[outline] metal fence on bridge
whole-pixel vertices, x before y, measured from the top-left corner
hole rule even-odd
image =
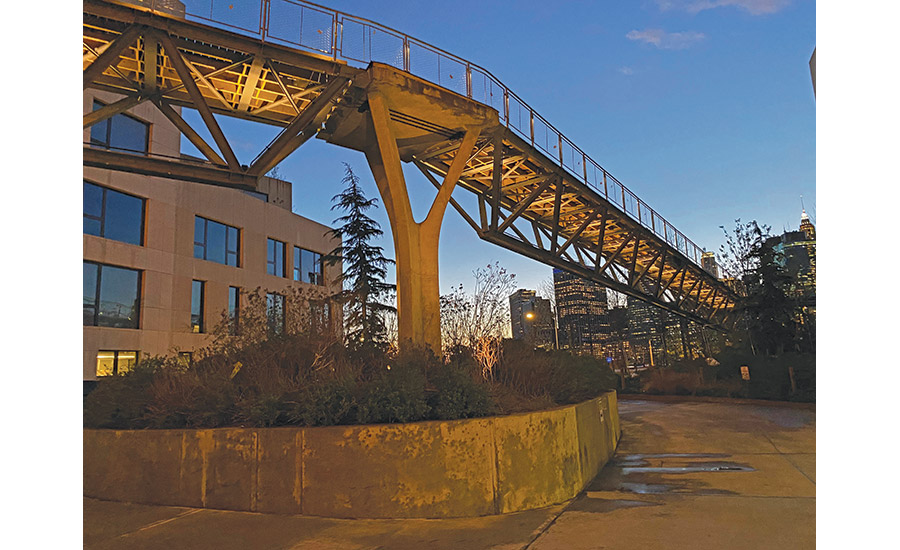
[[[262,41],[290,46],[358,66],[364,66],[373,61],[390,65],[496,109],[505,125],[555,162],[573,177],[583,182],[640,224],[647,228],[698,266],[704,250],[695,244],[579,148],[532,108],[485,69],[436,47],[369,20],[300,0],[118,0],[123,3],[190,20],[257,38]]]

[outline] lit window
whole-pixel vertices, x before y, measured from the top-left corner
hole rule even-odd
[[[294,280],[311,284],[320,285],[324,285],[322,258],[321,254],[298,247],[294,247]]]
[[[144,200],[140,198],[83,181],[83,233],[137,245],[142,245],[144,209]]]
[[[122,113],[97,123],[91,127],[91,145],[103,148],[132,152],[147,153],[149,138],[149,124],[139,120],[132,116]],[[104,107],[103,103],[95,100],[93,106],[94,111]]]
[[[232,266],[239,266],[239,229],[195,215],[194,257]]]
[[[98,351],[96,373],[97,377],[119,375],[132,370],[137,363],[138,351]]]
[[[285,321],[285,312],[284,308],[285,300],[285,296],[275,293],[267,293],[267,315],[268,327],[270,334],[278,335],[284,333]]]
[[[285,243],[269,238],[267,242],[267,273],[279,277],[285,277]]]
[[[96,326],[137,329],[139,320],[140,288],[141,272],[136,270],[89,262],[83,262],[83,325],[88,326]]]
[[[192,364],[193,360],[193,356],[192,352],[180,351],[182,352],[178,352],[177,359],[179,365],[184,367],[188,367]]]
[[[204,332],[204,317],[203,313],[204,309],[204,281],[192,280],[191,305],[191,332],[196,333],[200,333]]]

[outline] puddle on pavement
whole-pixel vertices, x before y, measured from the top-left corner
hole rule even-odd
[[[650,467],[642,466],[621,468],[623,475],[629,475],[635,473],[661,473],[676,474],[706,472],[720,472],[755,471],[755,469],[749,466],[725,462],[719,462],[715,463],[701,463],[689,466],[679,467]]]

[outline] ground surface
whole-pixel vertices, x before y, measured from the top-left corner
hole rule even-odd
[[[631,400],[622,398],[619,403],[623,434],[616,456],[577,498],[561,505],[533,511],[490,517],[435,520],[340,520],[298,516],[284,516],[84,500],[84,547],[89,550],[114,549],[316,549],[331,550],[444,549],[563,550],[594,549],[799,549],[815,547],[815,413],[812,408],[754,403]]]

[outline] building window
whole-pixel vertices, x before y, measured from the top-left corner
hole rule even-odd
[[[88,326],[95,326],[139,329],[139,314],[141,271],[90,262],[83,262],[83,325]]]
[[[205,331],[204,320],[204,295],[205,285],[203,281],[195,280],[192,281],[191,304],[191,332],[196,333],[201,333]]]
[[[138,355],[138,351],[99,351],[97,355],[97,362],[96,373],[97,377],[118,375],[131,371],[137,363]]]
[[[239,266],[239,229],[195,215],[194,257],[236,267]]]
[[[240,312],[240,288],[231,286],[228,292],[228,309],[229,331],[230,335],[235,335],[238,333]]]
[[[179,351],[177,355],[177,360],[179,365],[183,367],[188,367],[192,365],[193,361],[193,353],[188,351]]]
[[[91,145],[108,149],[113,149],[131,152],[147,153],[149,140],[149,124],[127,114],[121,113],[95,124],[91,128]],[[93,109],[95,111],[105,106],[102,102],[94,100]]]
[[[267,273],[279,277],[285,277],[285,243],[269,238],[267,244]]]
[[[141,246],[143,241],[144,200],[140,198],[83,181],[83,233]]]
[[[321,254],[298,247],[294,247],[294,280],[316,285],[324,285],[323,267]]]
[[[267,315],[268,327],[270,334],[279,335],[284,332],[285,324],[285,296],[275,293],[267,293]]]

